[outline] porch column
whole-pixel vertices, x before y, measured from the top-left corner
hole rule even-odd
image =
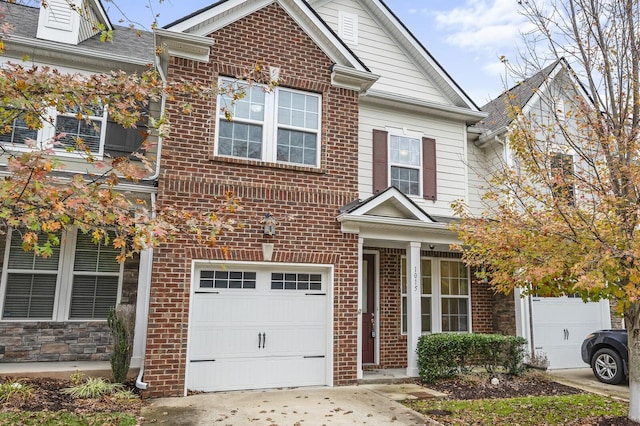
[[[421,244],[418,242],[410,242],[406,250],[406,260],[407,272],[406,270],[407,283],[407,376],[412,377],[418,377],[418,370],[417,343],[421,333],[421,271],[420,252]]]
[[[363,379],[362,358],[362,316],[363,312],[362,308],[363,304],[363,296],[362,292],[363,286],[363,252],[364,240],[361,236],[358,240],[358,272],[357,311],[357,379]]]

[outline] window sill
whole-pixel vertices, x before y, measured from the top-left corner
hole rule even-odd
[[[281,163],[268,162],[257,160],[246,159],[240,158],[219,156],[215,156],[210,160],[213,162],[228,163],[261,167],[276,169],[288,170],[308,173],[321,174],[326,174],[325,170],[316,167]]]

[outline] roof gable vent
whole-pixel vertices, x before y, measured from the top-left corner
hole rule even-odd
[[[46,7],[41,5],[40,10],[37,34],[37,38],[48,40],[77,45],[79,41],[79,36],[80,16],[76,11],[72,10],[68,3],[64,0],[49,0]]]
[[[339,11],[339,35],[345,43],[353,45],[358,45],[358,15],[351,13]]]

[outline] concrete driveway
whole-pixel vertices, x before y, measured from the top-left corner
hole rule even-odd
[[[424,388],[410,384],[398,385],[367,385],[340,387],[304,388],[280,390],[221,392],[195,395],[182,398],[163,398],[155,400],[142,410],[143,424],[156,424],[178,426],[207,425],[261,425],[278,426],[306,425],[310,426],[331,425],[390,425],[394,426],[436,424],[398,403],[394,399],[405,399],[419,396],[424,397]],[[411,392],[421,393],[412,397]]]
[[[603,383],[597,380],[590,368],[578,368],[576,369],[552,370],[549,372],[555,377],[558,382],[583,389],[590,392],[622,399],[628,401],[629,399],[629,387],[627,382],[619,385],[611,385]]]

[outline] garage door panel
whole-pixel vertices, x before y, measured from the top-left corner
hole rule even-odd
[[[213,325],[224,323],[243,323],[252,324],[259,320],[260,307],[262,299],[255,295],[247,294],[233,294],[199,293],[194,295],[192,320],[194,323],[201,324],[207,323]]]
[[[534,342],[536,351],[543,353],[547,356],[550,369],[572,368],[585,366],[581,358],[580,349],[583,339],[591,332],[608,326],[603,320],[603,308],[600,302],[584,303],[581,299],[568,297],[548,298],[533,297],[532,302],[534,325]]]
[[[264,309],[264,324],[289,323],[293,318],[299,324],[324,322],[326,318],[326,295],[282,295],[274,292],[270,295],[268,305]]]
[[[190,360],[217,358],[224,357],[244,357],[254,355],[258,352],[259,338],[259,330],[254,327],[220,327],[194,326],[191,333],[190,354]]]
[[[328,310],[327,295],[316,290],[272,288],[272,272],[267,268],[249,273],[256,277],[255,288],[240,289],[220,288],[209,288],[194,292],[193,296],[188,348],[189,356],[187,388],[192,390],[211,391],[253,389],[280,387],[326,385],[329,375],[327,366],[328,324],[327,314]],[[299,279],[302,287],[311,272],[286,274],[287,286]],[[277,273],[283,275],[282,265],[278,265]],[[315,277],[322,276],[315,270]],[[196,273],[196,279],[204,275]],[[323,282],[322,289],[329,284]]]
[[[270,354],[278,356],[289,355],[325,355],[326,351],[326,328],[323,326],[307,326],[307,327],[285,328],[270,328],[265,334],[265,351]]]
[[[214,362],[190,362],[190,371],[189,390],[210,392],[214,391],[231,390],[260,389],[279,387],[306,386],[318,386],[326,384],[325,362],[324,358],[284,357],[246,359],[244,358],[228,359]]]

